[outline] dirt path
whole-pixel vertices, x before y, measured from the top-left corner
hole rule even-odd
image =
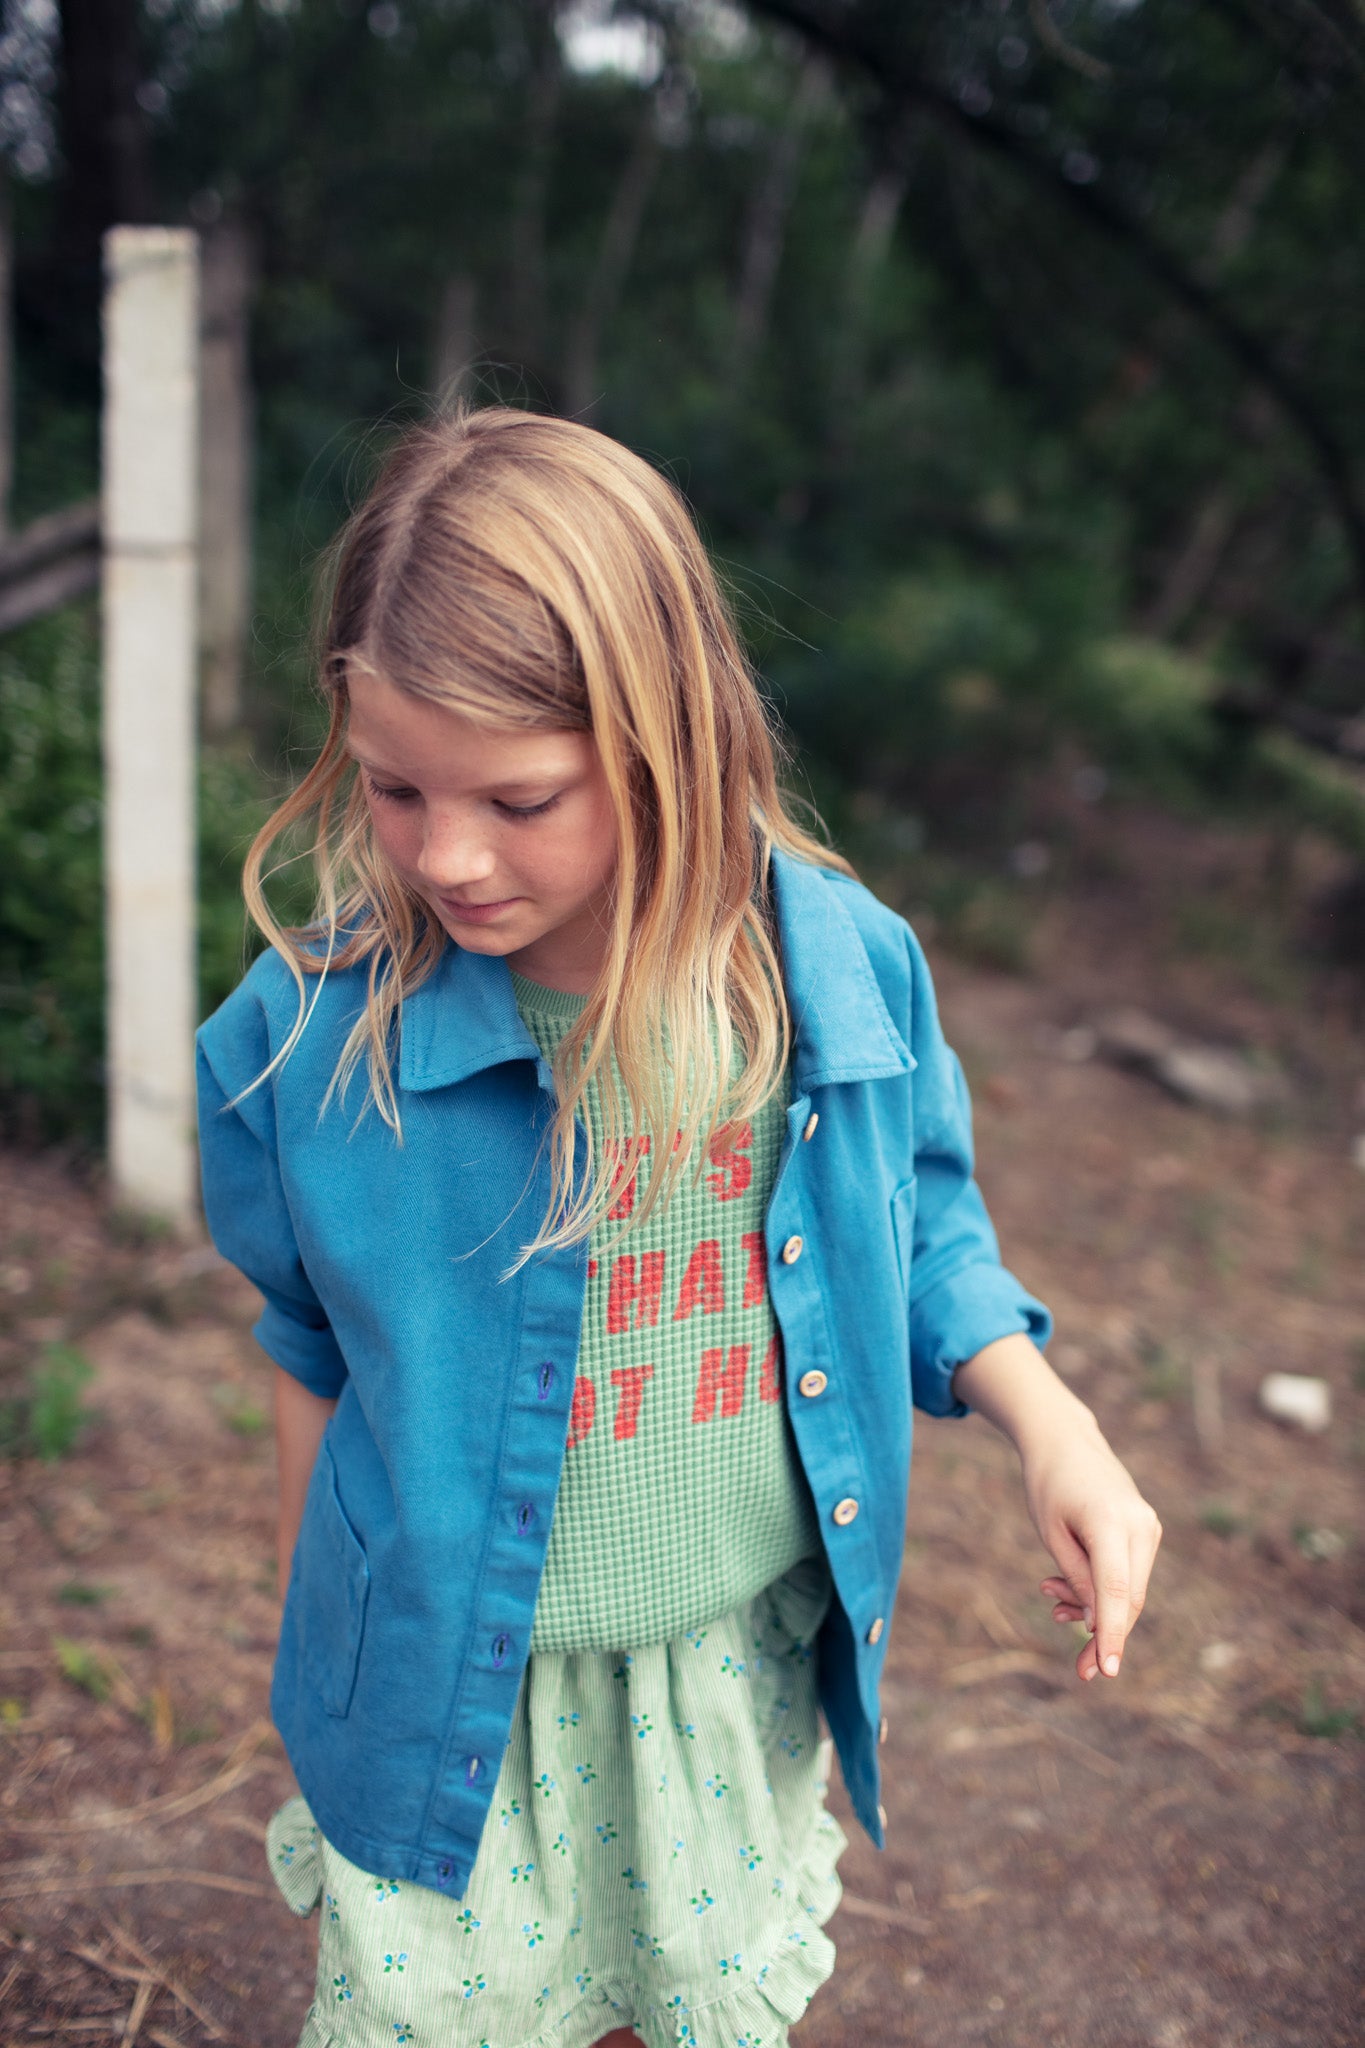
[[[1011,1260],[1058,1311],[1056,1357],[1161,1510],[1168,1534],[1153,1601],[1120,1683],[1080,1689],[1035,1586],[1045,1567],[1004,1446],[983,1424],[925,1424],[917,1442],[906,1572],[885,1683],[888,1852],[855,1838],[842,1868],[848,1897],[832,1925],[841,1965],[797,2036],[809,2048],[906,2041],[928,2048],[1359,2048],[1365,1639],[1360,1478],[1365,1454],[1365,1191],[1330,1106],[1346,1102],[1352,1057],[1339,1031],[1319,1045],[1313,1108],[1270,1133],[1217,1123],[1104,1066],[1058,1059],[1055,1033],[1124,978],[1100,973],[1083,903],[1051,954],[1091,964],[1023,983],[938,962],[944,1011],[975,1085],[983,1181]],[[262,1824],[291,1781],[263,1718],[274,1625],[267,1369],[250,1339],[251,1290],[200,1254],[119,1243],[92,1198],[51,1162],[0,1158],[0,1369],[12,1373],[44,1344],[74,1342],[94,1366],[96,1423],[59,1463],[0,1462],[0,2041],[88,2039],[284,2048],[295,2041],[311,1983],[311,1932],[278,1906],[261,1867]],[[1336,1420],[1325,1438],[1289,1434],[1258,1415],[1254,1392],[1269,1369],[1323,1374],[1332,1384]]]

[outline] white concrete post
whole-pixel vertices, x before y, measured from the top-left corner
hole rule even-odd
[[[196,1218],[192,1035],[196,1019],[195,701],[198,294],[196,237],[188,230],[118,226],[105,236],[103,495],[103,745],[109,1165],[115,1198],[185,1228]]]

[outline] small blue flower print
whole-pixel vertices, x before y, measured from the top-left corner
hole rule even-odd
[[[277,1859],[285,1869],[291,1868],[297,1852],[295,1843],[282,1843],[277,1853]]]
[[[390,1952],[385,1954],[383,1960],[383,1969],[386,1974],[393,1972],[402,1973],[405,1969],[408,1958],[408,1952],[401,1952],[396,1955]]]
[[[695,1724],[675,1720],[673,1725],[678,1736],[683,1739],[695,1740]]]
[[[350,1985],[346,1973],[334,1977],[332,1982],[337,2002],[347,2002],[353,2000],[353,1990]]]
[[[462,1980],[462,1995],[467,2000],[486,1990],[486,1979],[481,1975],[472,1979],[468,1978]]]
[[[374,1894],[377,1902],[383,1902],[399,1893],[400,1887],[398,1882],[391,1879],[374,1878],[373,1882]]]
[[[532,1949],[543,1942],[544,1938],[539,1919],[534,1921],[522,1924],[522,1932],[527,1938],[526,1946]]]
[[[737,1952],[728,1957],[724,1956],[718,1959],[718,1967],[722,1976],[729,1976],[732,1972],[737,1973],[742,1972],[742,1953]]]
[[[700,1916],[715,1904],[714,1898],[709,1891],[703,1888],[698,1894],[692,1896],[690,1901],[696,1914]]]
[[[659,1783],[657,1787],[657,1792],[661,1794],[666,1792],[668,1788],[668,1780],[666,1771],[660,1773]]]
[[[510,1876],[513,1883],[520,1882],[529,1882],[536,1867],[534,1861],[529,1861],[523,1864],[515,1864],[510,1867]]]
[[[738,1678],[744,1676],[746,1672],[746,1666],[743,1660],[736,1660],[728,1654],[723,1659],[720,1669],[722,1674]]]
[[[714,1797],[718,1800],[724,1798],[729,1790],[728,1782],[718,1776],[704,1780],[706,1789],[712,1792]]]
[[[510,1825],[512,1820],[520,1815],[521,1809],[519,1802],[514,1799],[509,1807],[502,1808],[500,1814],[502,1827],[506,1828]]]
[[[336,1898],[331,1893],[324,1893],[324,1902],[329,1920],[336,1924],[339,1920],[339,1912]]]
[[[686,1843],[684,1838],[674,1838],[671,1854],[671,1860],[676,1860],[680,1853],[684,1852],[686,1848]]]
[[[636,1876],[632,1866],[625,1869],[621,1874],[631,1890],[643,1890],[648,1889],[648,1881]]]
[[[801,1755],[805,1745],[799,1741],[795,1740],[788,1734],[784,1733],[780,1740],[779,1746],[784,1753],[794,1759]]]
[[[686,1632],[685,1639],[694,1650],[699,1649],[707,1637],[708,1631],[703,1628],[699,1629],[695,1628]]]
[[[653,1724],[648,1714],[632,1714],[630,1718],[632,1726],[638,1739],[642,1740],[653,1730]]]
[[[597,1773],[590,1763],[577,1763],[574,1768],[577,1776],[585,1786],[596,1779]]]
[[[781,1896],[785,1890],[785,1880],[780,1876],[775,1876],[772,1880],[772,1896]]]
[[[574,1982],[576,1987],[580,1994],[584,1993],[593,1980],[591,1973],[580,1972],[575,1975]]]
[[[647,1950],[653,1960],[661,1958],[664,1952],[662,1945],[656,1937],[643,1930],[632,1928],[631,1933],[634,1946],[639,1949]]]
[[[562,1714],[557,1717],[558,1726],[563,1730],[578,1726],[580,1722],[580,1714],[576,1710],[566,1714]]]
[[[562,1856],[566,1855],[570,1846],[570,1840],[566,1833],[560,1830],[551,1846],[554,1851]]]
[[[633,1656],[629,1653],[625,1653],[620,1664],[616,1667],[612,1674],[613,1678],[624,1686],[628,1686],[630,1670],[634,1662]]]
[[[772,1712],[775,1718],[791,1711],[791,1700],[779,1697],[774,1703]]]
[[[763,2038],[746,2032],[736,2036],[736,2048],[763,2048]]]
[[[806,1947],[807,1943],[799,1929],[793,1929],[788,1932],[786,1939],[795,1946]]]
[[[394,2021],[393,2026],[397,2044],[410,2044],[415,2040],[415,2036],[409,2023]]]
[[[770,1964],[765,1962],[760,1968],[757,1974],[756,1981],[757,1985],[762,1985],[765,1981],[770,1969]]]
[[[680,1993],[675,1993],[664,2005],[663,2010],[679,2018],[685,2018],[690,2012]]]
[[[599,1840],[599,1845],[605,1847],[610,1842],[617,1838],[617,1830],[612,1822],[596,1823],[595,1832]]]
[[[556,1788],[556,1780],[543,1771],[535,1781],[535,1787],[543,1796],[548,1798]]]
[[[764,1860],[761,1853],[757,1849],[755,1845],[747,1844],[739,1847],[738,1854],[741,1861],[745,1863],[747,1868],[752,1872]]]
[[[456,1917],[456,1925],[466,1934],[479,1930],[483,1923],[473,1914],[472,1910],[467,1907]]]
[[[537,2009],[543,2009],[550,1996],[550,1985],[544,1985],[536,1996],[534,2003]]]

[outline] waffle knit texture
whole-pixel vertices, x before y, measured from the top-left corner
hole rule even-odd
[[[532,1633],[531,1651],[608,1650],[661,1642],[733,1609],[822,1547],[814,1510],[786,1416],[780,1338],[767,1291],[764,1223],[785,1131],[785,1085],[751,1120],[719,1131],[700,1179],[685,1170],[658,1211],[609,1251],[601,1242],[619,1235],[664,1148],[650,1132],[648,1154],[590,1243],[589,1277],[568,1443]],[[542,988],[513,974],[517,1006],[536,1045],[548,1059],[581,1012],[584,998]],[[604,1158],[601,1086],[593,1081],[585,1105],[596,1158]]]

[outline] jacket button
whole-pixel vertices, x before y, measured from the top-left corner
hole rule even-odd
[[[889,1725],[886,1717],[882,1716],[879,1723],[878,1738],[879,1744],[885,1745],[889,1731]]]
[[[834,1523],[839,1526],[846,1526],[855,1519],[859,1511],[859,1503],[853,1497],[846,1497],[837,1503],[832,1511]]]
[[[813,1138],[819,1122],[819,1112],[811,1114],[803,1130],[803,1140],[808,1142]]]
[[[804,1396],[810,1398],[817,1396],[824,1391],[828,1383],[827,1374],[817,1369],[813,1369],[803,1374],[798,1381],[799,1392]]]
[[[783,1245],[780,1256],[783,1262],[788,1265],[794,1264],[801,1256],[803,1249],[803,1238],[799,1235],[793,1235]]]
[[[875,1646],[880,1640],[884,1631],[884,1618],[879,1616],[873,1620],[866,1633],[866,1640],[869,1645]]]

